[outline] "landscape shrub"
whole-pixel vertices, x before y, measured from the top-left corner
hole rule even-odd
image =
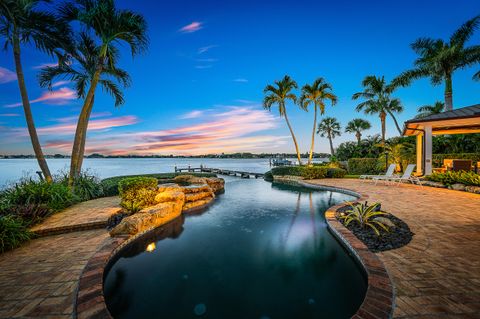
[[[147,206],[154,204],[154,200],[156,193],[158,182],[157,178],[151,177],[132,177],[130,178],[126,178],[121,180],[118,184],[119,193],[121,198],[121,202],[120,205],[124,208],[132,212],[136,212],[141,209]]]
[[[125,179],[135,177],[151,177],[155,178],[160,182],[173,182],[173,178],[179,175],[185,175],[185,173],[158,173],[156,174],[132,175],[118,176],[107,178],[102,180],[101,183],[103,190],[105,196],[112,196],[119,195],[119,190],[118,188],[119,182]],[[198,177],[216,177],[216,174],[212,173],[187,173],[191,175]]]
[[[283,176],[287,175],[294,176],[302,176],[303,174],[304,166],[278,166],[280,167],[275,167],[270,170],[271,174],[275,176]]]
[[[365,228],[369,227],[371,229],[379,236],[382,229],[388,232],[389,230],[389,224],[392,223],[389,219],[385,217],[388,214],[379,210],[380,203],[375,203],[370,205],[366,202],[364,203],[354,203],[356,204],[349,203],[350,208],[344,213],[341,213],[339,218],[343,220],[345,226],[347,226],[352,222],[357,223],[360,227]]]
[[[344,169],[340,168],[328,168],[326,173],[326,177],[329,178],[344,178],[347,173],[348,172]]]
[[[78,201],[85,201],[97,198],[104,196],[103,186],[100,180],[94,175],[87,172],[83,172],[75,178],[73,186],[73,192],[76,197]],[[68,174],[64,174],[59,177],[59,182],[68,187]]]
[[[44,204],[34,203],[36,204],[16,205],[9,208],[7,213],[12,216],[21,219],[26,226],[31,226],[40,222],[52,213],[50,209]]]
[[[480,186],[480,175],[473,172],[469,172],[461,171],[457,172],[451,171],[443,173],[434,173],[431,175],[426,176],[426,179],[437,182],[441,182],[445,185],[449,186],[453,184],[460,183],[469,186]]]
[[[321,179],[326,177],[327,175],[327,170],[329,170],[325,167],[311,166],[312,167],[305,166],[303,167],[302,168],[303,172],[302,173],[302,177],[306,179]]]
[[[379,162],[378,158],[352,158],[348,160],[348,173],[353,175],[370,174],[377,174],[383,171],[383,166]]]
[[[43,181],[38,181],[30,178],[26,178],[2,191],[0,194],[0,211],[3,211],[11,209],[16,206],[45,205],[52,213],[63,209],[78,201],[78,199],[65,184],[56,182],[50,183]]]
[[[432,162],[434,167],[441,167],[443,164],[443,160],[446,159],[469,159],[473,161],[474,162],[480,162],[480,153],[454,153],[450,154],[433,154],[432,157]]]
[[[20,219],[13,216],[0,216],[0,253],[13,249],[17,247],[22,243],[30,239],[31,235],[27,228]]]

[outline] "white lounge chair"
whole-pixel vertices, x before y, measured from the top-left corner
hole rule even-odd
[[[385,174],[383,175],[360,175],[359,179],[363,180],[372,179],[372,180],[376,178],[381,179],[392,177],[396,166],[396,164],[390,164]]]
[[[416,165],[414,164],[409,164],[405,170],[404,174],[402,176],[392,177],[388,179],[390,181],[394,183],[397,182],[397,186],[398,185],[403,182],[410,182],[413,184],[417,184],[421,186],[423,186],[420,181],[420,179],[416,176],[412,175],[414,169]]]

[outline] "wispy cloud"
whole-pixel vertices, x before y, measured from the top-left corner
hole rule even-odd
[[[105,130],[110,129],[116,127],[126,126],[138,123],[138,117],[129,115],[131,116],[124,116],[104,119],[94,120],[89,121],[88,127],[88,131],[92,132],[93,131]],[[60,135],[70,135],[74,133],[76,128],[76,122],[71,122],[63,123],[55,125],[47,126],[36,129],[40,135],[47,135],[51,134]]]
[[[195,68],[198,69],[207,69],[212,68],[212,65],[196,65]]]
[[[0,114],[0,117],[17,117],[21,116],[20,114],[16,113],[2,113],[4,114]]]
[[[195,61],[205,63],[211,63],[216,62],[219,60],[215,58],[204,58],[202,59],[195,59]]]
[[[77,99],[77,95],[75,91],[71,89],[66,87],[59,88],[61,89],[50,91],[46,91],[38,98],[30,101],[31,104],[40,102],[44,102],[48,104],[62,105],[68,103],[68,101]],[[22,105],[21,101],[20,103],[8,104],[3,107],[7,108],[14,108]]]
[[[0,68],[0,84],[2,84],[14,81],[17,79],[16,73],[8,69],[1,67]]]
[[[179,119],[191,119],[201,117],[204,113],[204,111],[196,110],[189,112],[180,116]]]
[[[218,45],[207,45],[209,46],[200,47],[197,52],[198,54],[202,54],[207,52],[213,48],[218,47]]]
[[[247,83],[248,81],[247,79],[243,78],[238,78],[231,80],[234,82],[243,83]]]
[[[42,63],[42,64],[31,67],[34,69],[42,69],[48,67],[54,67],[58,66],[58,63]]]
[[[67,85],[71,83],[70,81],[60,81],[52,83],[52,88],[58,87],[60,86]]]
[[[179,29],[179,32],[186,33],[192,33],[198,31],[203,28],[203,23],[201,22],[195,21],[191,23],[187,25],[186,25]]]
[[[181,154],[185,155],[260,150],[266,147],[273,149],[286,143],[288,136],[257,135],[261,132],[277,127],[280,120],[268,112],[248,106],[242,107],[228,107],[225,111],[209,114],[213,116],[203,118],[210,119],[197,124],[155,131],[146,131],[117,134],[112,133],[107,136],[105,134],[97,135],[87,141],[87,153],[98,152],[108,154],[122,155],[127,154]],[[62,141],[58,139],[50,142],[47,146],[59,151],[69,152],[71,146],[70,141]]]
[[[74,115],[72,116],[64,117],[52,119],[51,121],[54,121],[60,123],[65,123],[77,121],[79,116],[78,115]],[[110,112],[98,112],[94,113],[91,113],[90,118],[91,119],[105,117],[111,116],[113,114]]]

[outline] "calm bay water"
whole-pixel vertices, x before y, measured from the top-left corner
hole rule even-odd
[[[222,159],[200,158],[133,158],[129,159],[115,158],[109,159],[85,159],[83,168],[89,170],[100,178],[122,175],[170,172],[174,172],[174,166],[185,167],[189,165],[193,167],[205,166],[215,168],[231,169],[262,173],[267,172],[270,168],[268,159]],[[28,176],[37,177],[35,173],[39,168],[36,159],[0,159],[0,187],[4,187],[6,184],[14,182],[23,177]],[[56,174],[68,171],[70,159],[48,159],[49,166],[53,174]]]

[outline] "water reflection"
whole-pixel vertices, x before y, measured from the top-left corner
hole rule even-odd
[[[330,205],[352,198],[342,194],[313,191],[305,188],[270,184],[260,181],[234,179],[226,185],[226,193],[217,197],[213,205],[199,214],[182,216],[140,238],[124,249],[106,272],[104,294],[109,309],[115,318],[195,318],[195,306],[204,305],[207,312],[201,318],[260,318],[264,316],[272,318],[345,318],[350,316],[362,301],[366,288],[363,273],[328,231],[325,223],[324,212]],[[153,242],[156,248],[150,252],[145,251]]]

